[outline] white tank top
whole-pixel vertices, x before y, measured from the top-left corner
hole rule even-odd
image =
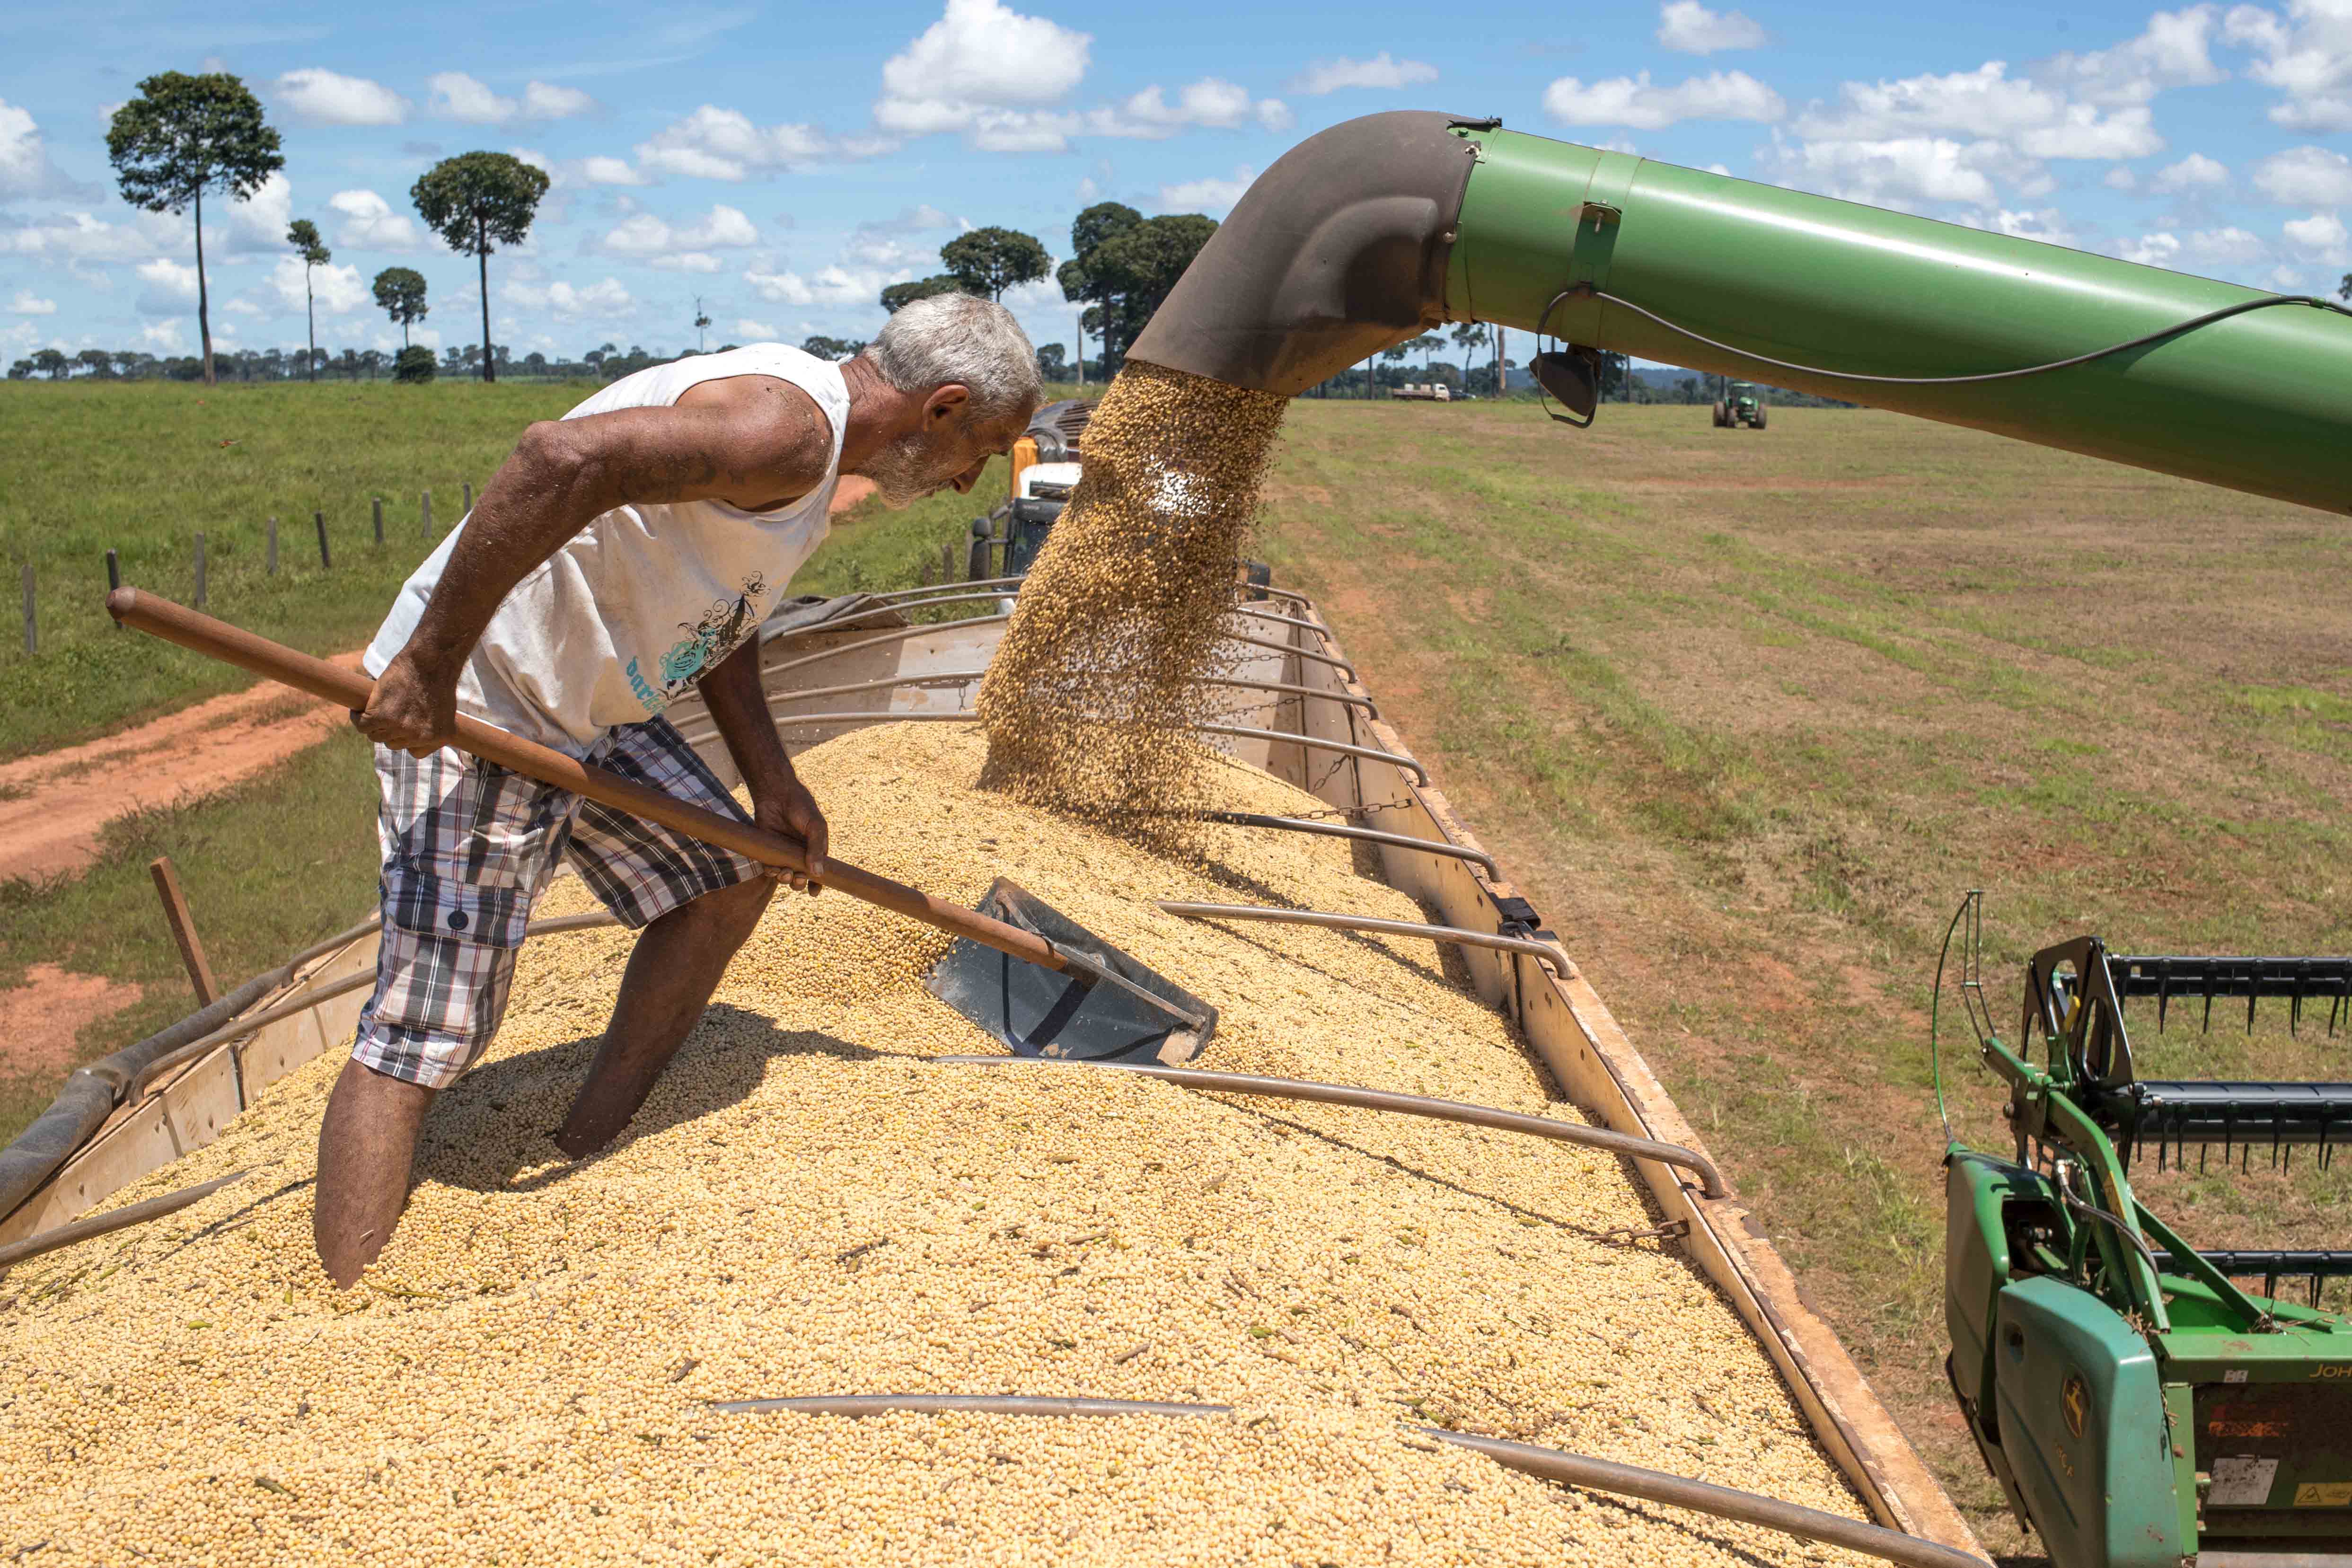
[[[750,512],[716,501],[625,505],[600,515],[520,582],[497,610],[461,673],[457,697],[459,710],[580,757],[611,727],[647,721],[708,673],[752,634],[826,531],[850,402],[840,367],[783,344],[764,343],[650,367],[613,383],[571,411],[567,419],[629,407],[668,406],[695,384],[746,374],[774,376],[805,390],[832,425],[832,455],[822,481],[800,500],[772,512]],[[365,670],[378,676],[410,637],[464,528],[464,520],[405,583],[363,658]]]

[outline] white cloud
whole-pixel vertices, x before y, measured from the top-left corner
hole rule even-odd
[[[148,258],[163,247],[180,248],[186,232],[185,220],[142,213],[135,215],[131,224],[109,224],[86,212],[69,212],[50,221],[0,227],[0,253],[47,258],[76,264],[134,260]]]
[[[2271,200],[2281,205],[2316,207],[2352,205],[2352,162],[2340,153],[2306,144],[2271,155],[2255,165],[2252,175],[2254,185]]]
[[[2137,177],[2128,166],[2118,163],[2108,169],[2102,177],[2102,183],[2108,188],[2121,192],[2130,192],[2136,190],[2138,184]]]
[[[1717,51],[1759,47],[1767,41],[1763,27],[1741,12],[1717,13],[1697,0],[1668,0],[1661,5],[1656,40],[1663,47],[1679,52],[1705,55]]]
[[[782,334],[773,324],[750,318],[738,318],[733,324],[733,335],[750,342],[776,342],[782,340]]]
[[[404,123],[411,106],[408,100],[394,90],[370,79],[345,76],[320,68],[306,68],[286,72],[276,80],[276,97],[299,118],[314,125],[390,126]]]
[[[2096,106],[2085,102],[2066,105],[2057,123],[2023,132],[2018,140],[2021,150],[2033,158],[2116,160],[2145,156],[2162,150],[2166,142],[2154,128],[2151,110],[2145,107],[2119,108],[2102,114]]]
[[[1321,96],[1339,90],[1354,89],[1392,90],[1437,79],[1439,73],[1434,66],[1417,60],[1396,60],[1385,50],[1370,58],[1360,60],[1345,57],[1315,60],[1288,82],[1286,89],[1309,96]]]
[[[1978,139],[2008,136],[2057,123],[2066,108],[2063,96],[2030,81],[2008,76],[2006,62],[1990,61],[1973,71],[1931,74],[1871,83],[1850,81],[1841,84],[1838,105],[1832,110],[1812,104],[1793,124],[1798,135],[1816,139],[1885,139],[1922,133],[1964,135]]]
[[[1783,183],[1853,201],[1906,208],[1927,204],[1958,203],[1985,207],[1997,205],[1996,175],[2037,195],[2047,183],[2030,179],[2006,144],[1990,139],[1967,142],[1943,137],[1914,136],[1871,140],[1821,140],[1777,144],[1765,161]]]
[[[835,264],[806,277],[794,271],[768,272],[755,268],[743,273],[744,280],[765,300],[796,306],[873,306],[882,288],[896,279],[890,272],[876,269],[855,269]]]
[[[1654,86],[1647,71],[1588,84],[1570,77],[1553,81],[1544,93],[1544,109],[1556,119],[1570,125],[1610,125],[1656,131],[1685,120],[1735,120],[1771,122],[1781,119],[1786,108],[1778,92],[1744,72],[1734,70],[1691,78],[1673,87]]]
[[[2071,247],[2076,244],[2075,237],[2065,226],[2064,215],[2056,207],[2024,211],[2000,210],[1995,214],[1993,226],[2003,234],[2055,245]]]
[[[2290,0],[2284,15],[2252,5],[2237,5],[2227,15],[2223,34],[2229,42],[2252,48],[2261,57],[2251,64],[2246,74],[2284,95],[2268,114],[2276,124],[2305,132],[2352,131],[2352,6],[2342,0]]]
[[[2281,229],[2290,245],[2307,258],[2336,268],[2352,263],[2352,236],[2340,217],[2333,213],[2315,213],[2304,218],[2285,221]]]
[[[631,166],[625,160],[607,155],[593,155],[583,161],[582,171],[583,178],[591,184],[626,186],[642,186],[651,183],[647,177]]]
[[[322,314],[345,314],[372,303],[372,293],[355,266],[329,265],[309,268],[309,284],[318,311]],[[302,311],[305,302],[305,268],[298,257],[289,255],[279,258],[267,279],[283,309],[289,312]]]
[[[527,82],[522,101],[522,118],[536,121],[550,121],[573,117],[590,112],[597,107],[596,100],[585,91],[534,79]]]
[[[635,306],[635,299],[617,279],[609,276],[583,289],[561,280],[544,286],[511,279],[499,289],[499,299],[525,309],[551,310],[559,317],[568,320],[589,318],[607,319],[629,313]]]
[[[1254,123],[1265,130],[1283,130],[1293,121],[1289,110],[1278,100],[1254,100],[1246,89],[1223,79],[1206,78],[1181,88],[1173,105],[1167,101],[1163,89],[1155,83],[1115,106],[1089,111],[1083,119],[1083,128],[1092,134],[1148,140],[1162,140],[1188,128],[1241,129]]]
[[[427,79],[432,94],[427,111],[437,117],[467,123],[504,125],[520,121],[550,121],[581,115],[596,108],[595,100],[585,92],[533,79],[527,84],[521,100],[502,96],[465,72],[445,70]]]
[[[62,195],[74,187],[52,162],[33,116],[27,111],[0,99],[0,197]]]
[[[284,235],[291,220],[291,186],[284,173],[272,173],[248,198],[227,206],[225,230],[207,227],[207,248],[217,242],[227,254],[274,255],[285,249]]]
[[[395,212],[383,196],[371,190],[355,189],[337,193],[329,199],[329,206],[344,216],[345,221],[338,235],[337,243],[346,247],[401,251],[415,249],[420,242],[416,225],[407,215]]]
[[[724,268],[720,258],[711,253],[700,251],[685,251],[656,257],[647,263],[655,269],[715,275]]]
[[[2200,3],[2175,12],[2155,12],[2140,36],[2110,48],[2080,55],[2062,54],[2044,63],[2036,73],[2057,84],[2072,97],[2105,107],[2141,105],[2149,102],[2158,91],[2174,87],[2209,85],[2226,79],[2227,74],[2210,58],[2210,48],[2221,13],[2217,5]]]
[[[742,211],[724,205],[715,205],[702,218],[675,226],[650,213],[635,212],[599,239],[598,247],[609,253],[641,258],[656,258],[713,248],[751,247],[759,243],[759,232]],[[691,270],[717,270],[715,263],[709,268],[688,267]]]
[[[705,104],[635,149],[640,167],[683,177],[742,182],[753,173],[804,167],[832,150],[828,139],[812,125],[793,123],[760,127],[742,112]]]
[[[2160,170],[2154,178],[2154,187],[2160,192],[2171,193],[2201,188],[2218,187],[2227,182],[2229,172],[2227,166],[2218,161],[2200,153],[2191,153],[2180,160]]]
[[[269,313],[248,298],[239,297],[229,300],[225,308],[228,312],[249,318],[260,318]]]
[[[183,321],[174,319],[145,324],[142,329],[142,341],[153,349],[168,354],[182,353]]]
[[[2242,270],[2257,265],[2269,258],[2269,248],[2260,237],[2242,228],[2231,226],[2194,231],[2184,237],[2167,231],[2153,232],[2119,247],[2117,253],[2126,259],[2147,265],[2173,268],[2187,264]]]
[[[1091,36],[1064,27],[1047,18],[1021,15],[997,0],[947,0],[942,16],[883,66],[883,95],[874,105],[875,122],[886,132],[905,136],[959,132],[985,150],[1015,151],[1058,149],[1065,136],[1034,111],[1062,100],[1082,80],[1090,61]]]
[[[195,267],[166,258],[158,258],[137,266],[135,275],[146,285],[135,305],[143,315],[177,315],[197,301],[199,289]]]
[[[1222,216],[1234,205],[1256,177],[1257,170],[1241,166],[1231,179],[1209,177],[1160,187],[1160,203],[1164,211],[1179,213],[1196,213]]]
[[[37,297],[28,289],[20,289],[6,308],[11,313],[26,316],[46,316],[55,314],[58,308],[55,300]]]

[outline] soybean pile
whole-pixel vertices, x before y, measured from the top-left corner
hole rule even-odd
[[[1864,1516],[1731,1309],[1667,1240],[1619,1163],[1590,1150],[1342,1108],[1232,1100],[1077,1067],[950,1067],[928,1058],[998,1048],[919,985],[946,939],[852,900],[780,895],[633,1128],[599,1157],[569,1163],[549,1142],[594,1048],[629,949],[615,930],[539,938],[525,950],[503,1034],[428,1118],[408,1212],[381,1262],[349,1293],[332,1290],[310,1250],[315,1132],[341,1050],[284,1078],[212,1143],[110,1200],[112,1207],[246,1167],[255,1173],[179,1215],[26,1262],[0,1283],[0,1558],[65,1563],[1823,1563],[1844,1554],[1674,1510],[1554,1488],[1410,1434],[1418,1422],[1570,1447]],[[1305,928],[1197,924],[1155,910],[1153,899],[1230,899],[1240,870],[1269,900],[1416,919],[1344,841],[1205,826],[1200,860],[1179,860],[975,786],[984,742],[951,726],[895,725],[842,736],[799,759],[845,858],[971,902],[1000,871],[1223,1010],[1202,1066],[1369,1084],[1565,1118],[1505,1021],[1454,982],[1434,943]],[[1234,1405],[1233,1415],[1195,1420],[718,1414],[709,1401],[869,1392],[1072,1394]],[[1314,803],[1253,768],[1203,762],[1221,805],[1279,814]],[[585,889],[564,879],[541,912],[589,908]]]
[[[1032,803],[1114,824],[1171,845],[1191,842],[1189,818],[1208,804],[1201,748],[1189,727],[1211,716],[1215,696],[1199,679],[1212,672],[1286,401],[1280,394],[1253,391],[1135,360],[1119,371],[1086,426],[1082,479],[1033,565],[976,704],[991,742],[985,784]]]

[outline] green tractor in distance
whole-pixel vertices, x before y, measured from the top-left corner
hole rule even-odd
[[[1731,382],[1727,388],[1725,396],[1716,402],[1713,408],[1713,423],[1716,427],[1736,427],[1744,424],[1759,430],[1765,429],[1767,421],[1767,406],[1753,384],[1746,382]]]

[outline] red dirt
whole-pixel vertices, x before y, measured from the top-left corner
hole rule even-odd
[[[77,871],[97,858],[100,832],[108,822],[135,810],[211,794],[251,776],[323,740],[348,717],[339,709],[308,703],[289,713],[286,689],[266,682],[83,744],[0,764],[0,879],[45,877]],[[357,652],[334,660],[357,668]]]
[[[142,999],[142,988],[135,984],[118,984],[100,976],[74,973],[47,963],[32,965],[23,984],[0,991],[0,1076],[58,1076],[77,1061],[76,1037],[82,1027],[133,1005]]]

